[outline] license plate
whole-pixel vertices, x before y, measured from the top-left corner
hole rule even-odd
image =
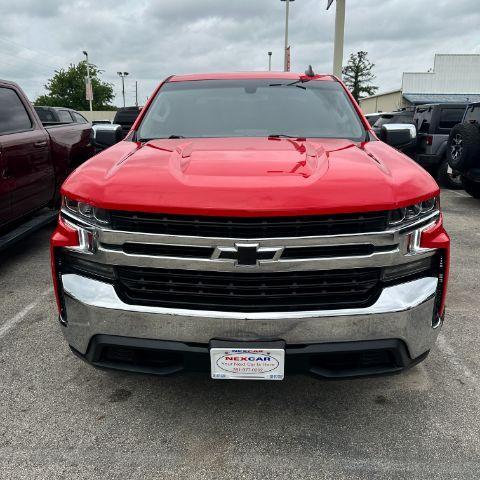
[[[219,348],[211,348],[210,352],[211,364],[211,378],[217,379],[260,380],[283,380],[284,376],[285,352],[283,349],[271,349]]]

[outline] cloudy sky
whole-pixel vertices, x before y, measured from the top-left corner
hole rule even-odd
[[[91,61],[105,71],[104,78],[114,84],[117,97],[116,103],[120,104],[120,82],[116,74],[118,70],[131,72],[126,83],[127,103],[133,104],[135,79],[139,84],[139,97],[142,104],[161,79],[173,73],[221,71],[263,70],[267,69],[267,51],[273,51],[273,69],[282,70],[285,3],[278,0],[67,0],[0,0],[2,19],[0,23],[0,78],[17,81],[25,90],[32,100],[44,92],[43,86],[54,70],[83,59],[82,50],[88,50]],[[426,71],[432,67],[434,53],[480,53],[480,0],[347,0],[345,55],[365,49],[375,64],[376,84],[383,90],[399,88],[403,71]],[[325,11],[327,0],[295,0],[290,7],[290,42],[292,50],[292,70],[303,71],[310,62],[316,71],[331,72],[335,10]]]

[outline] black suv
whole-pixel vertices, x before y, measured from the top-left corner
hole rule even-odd
[[[480,103],[475,103],[469,105],[466,109],[461,122],[453,127],[450,133],[448,141],[447,152],[448,162],[453,171],[458,173],[465,191],[475,198],[480,198]]]
[[[455,125],[462,121],[467,104],[465,103],[456,103],[454,104],[430,104],[418,106],[415,111],[414,120],[417,130],[417,142],[415,160],[435,177],[440,185],[450,188],[462,188],[460,175],[449,167],[447,160],[447,143],[450,132]]]
[[[117,124],[121,125],[122,129],[122,139],[127,135],[136,119],[141,111],[141,107],[133,106],[131,107],[127,107],[119,108],[114,117],[113,124]]]

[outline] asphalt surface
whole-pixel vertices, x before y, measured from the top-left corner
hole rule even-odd
[[[217,382],[197,373],[164,378],[97,371],[71,355],[58,326],[50,280],[48,238],[52,228],[45,228],[0,256],[0,479],[34,478],[204,479],[280,479],[480,479],[480,323],[478,317],[480,302],[480,202],[461,192],[443,191],[442,200],[446,223],[454,244],[447,318],[437,345],[425,362],[403,375],[383,378],[328,382],[304,376],[291,377],[282,382]]]

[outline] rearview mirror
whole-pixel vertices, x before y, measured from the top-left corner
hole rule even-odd
[[[122,140],[122,129],[121,125],[115,124],[96,124],[92,126],[91,142],[97,152],[105,149],[117,143]]]
[[[380,139],[391,146],[397,148],[397,149],[402,148],[402,149],[413,146],[416,140],[416,127],[411,124],[395,124],[386,124],[381,127],[380,135]]]

